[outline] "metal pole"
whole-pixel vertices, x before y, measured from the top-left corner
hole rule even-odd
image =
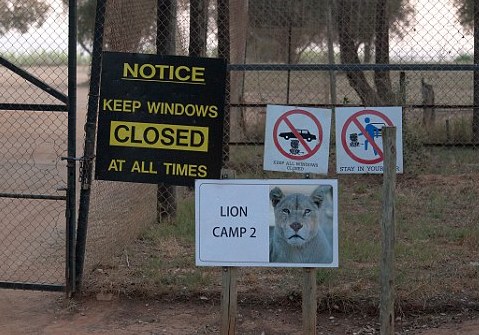
[[[77,58],[76,54],[77,36],[77,6],[75,0],[69,0],[69,27],[68,50],[68,122],[67,175],[66,230],[66,266],[65,270],[66,284],[66,295],[70,297],[75,290],[75,248],[76,208],[76,109],[76,87],[77,75],[76,68]]]
[[[92,165],[94,156],[96,129],[96,122],[98,106],[101,66],[101,62],[103,46],[103,38],[105,17],[106,5],[107,0],[97,0],[93,48],[91,71],[87,117],[85,128],[85,138],[83,163],[81,175],[81,184],[78,223],[76,251],[76,284],[78,289],[80,288],[82,279],[84,263],[86,242],[88,219],[90,199],[92,174]]]

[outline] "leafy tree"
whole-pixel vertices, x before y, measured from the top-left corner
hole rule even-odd
[[[453,3],[457,10],[457,14],[460,22],[462,26],[467,30],[465,31],[471,32],[473,31],[474,15],[474,1],[476,0],[453,0]]]
[[[341,20],[348,25],[348,36],[353,48],[358,49],[363,44],[365,51],[365,62],[369,62],[371,51],[376,35],[376,14],[377,0],[346,0],[342,2],[326,0],[277,0],[273,2],[266,0],[256,0],[249,3],[249,20],[252,33],[249,41],[250,49],[255,49],[249,57],[257,57],[259,61],[285,61],[289,58],[292,64],[297,62],[302,51],[313,44],[321,45],[325,43],[327,30],[328,2],[333,4],[333,21],[337,22]],[[401,27],[407,26],[414,11],[407,0],[388,0],[388,18],[386,23],[393,36],[401,37]],[[338,42],[340,25],[334,25],[333,30],[333,38]],[[290,49],[291,55],[286,54],[289,40],[291,41]]]
[[[326,0],[278,0],[274,1],[262,0],[250,1],[248,10],[251,35],[248,41],[248,57],[260,62],[269,61],[297,63],[302,49],[313,43],[320,43],[325,39],[326,19],[326,11],[321,10],[325,7]]]
[[[137,0],[135,1],[107,1],[108,8],[106,25],[116,24],[107,18],[111,18],[115,22],[123,21],[127,25],[123,26],[117,26],[113,29],[107,29],[110,34],[105,34],[105,45],[114,46],[118,45],[117,37],[126,36],[131,40],[121,42],[129,44],[130,50],[140,45],[144,48],[151,48],[160,45],[160,50],[167,43],[174,43],[170,34],[165,33],[164,29],[168,26],[174,29],[176,18],[176,1],[164,0]],[[78,42],[85,51],[90,54],[94,36],[95,13],[97,0],[78,0],[77,4],[78,22]],[[141,5],[143,9],[141,19],[134,16],[139,13],[130,9]],[[63,0],[64,4],[68,7],[68,0]],[[158,21],[155,17],[154,13],[158,13]],[[164,17],[160,17],[161,12],[164,12]],[[169,39],[168,41],[160,39],[165,38]],[[159,31],[158,40],[156,37]],[[138,44],[135,46],[130,44]]]
[[[0,0],[0,35],[3,35],[10,31],[17,31],[21,33],[26,33],[30,27],[37,25],[37,26],[41,26],[46,19],[47,14],[50,7],[46,1],[40,0]]]
[[[458,17],[461,24],[467,32],[478,34],[473,30],[477,29],[478,22],[474,23],[474,18],[476,15],[476,21],[479,14],[479,5],[477,0],[453,0],[453,4],[458,8],[456,13]],[[474,71],[474,105],[477,106],[473,109],[472,130],[472,140],[475,144],[479,142],[479,108],[477,108],[479,101],[479,73],[476,71]],[[474,61],[477,60],[478,52],[477,44],[477,40],[475,37],[474,48]]]
[[[77,3],[77,10],[78,24],[77,39],[79,44],[88,54],[92,55],[92,48],[94,33],[95,16],[96,6],[96,0],[78,0]],[[64,7],[68,9],[69,0],[63,0]]]
[[[390,34],[401,37],[401,27],[407,26],[414,12],[408,0],[339,0],[335,1],[325,0],[278,0],[273,3],[267,0],[258,0],[250,3],[250,18],[254,47],[261,52],[255,52],[260,61],[287,61],[292,64],[298,61],[301,51],[313,44],[323,45],[326,41],[328,5],[333,4],[331,10],[336,24],[333,28],[333,37],[340,47],[341,62],[345,64],[359,64],[361,60],[359,52],[360,46],[365,45],[364,50],[370,50],[374,44],[375,49],[376,63],[389,64],[389,42]],[[389,75],[387,71],[375,72],[375,88],[369,84],[364,73],[359,71],[347,71],[347,75],[350,85],[358,94],[364,104],[368,105],[390,103],[393,97]],[[262,42],[266,45],[265,49],[260,49]],[[369,61],[368,52],[366,52],[365,61]],[[271,48],[271,41],[277,45]],[[289,48],[290,54],[284,49]]]
[[[93,43],[94,29],[95,15],[94,15],[96,8],[96,0],[80,0],[77,5],[78,27],[77,38],[80,45],[90,56],[92,52],[91,47]],[[68,0],[64,0],[64,4],[68,4]]]
[[[407,6],[407,2],[402,0],[397,1],[385,0],[373,0],[374,5],[368,13],[363,13],[368,16],[363,18],[357,24],[368,22],[374,22],[371,26],[373,27],[372,38],[375,42],[376,55],[376,63],[381,64],[389,64],[389,31],[391,26],[396,22],[391,20],[392,13],[396,13],[397,17],[406,20],[407,15],[413,11]],[[356,24],[350,24],[362,13],[348,0],[339,0],[337,7],[337,19],[339,34],[339,39],[341,62],[345,64],[359,64],[360,60],[358,52],[359,42],[360,44],[362,35],[355,32]],[[378,71],[374,73],[375,90],[367,81],[364,73],[357,71],[346,72],[350,84],[359,96],[363,104],[368,105],[380,105],[394,102],[394,97],[388,71]],[[400,34],[399,30],[396,34]]]

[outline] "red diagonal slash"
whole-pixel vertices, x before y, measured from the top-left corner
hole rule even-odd
[[[296,137],[300,142],[308,153],[308,154],[312,152],[312,150],[304,139],[299,133],[288,118],[286,116],[283,120],[291,130]]]
[[[358,120],[357,118],[354,118],[352,121],[359,129],[361,132],[373,147],[380,157],[382,159],[384,159],[382,150],[375,141],[366,130],[363,126]]]

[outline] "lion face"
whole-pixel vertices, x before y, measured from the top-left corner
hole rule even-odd
[[[297,193],[285,196],[278,187],[271,191],[270,196],[274,206],[275,222],[275,232],[289,244],[292,246],[300,247],[316,236],[319,230],[319,208],[321,200],[312,196],[307,196],[303,194]]]

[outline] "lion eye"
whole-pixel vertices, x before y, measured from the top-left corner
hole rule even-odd
[[[290,214],[290,210],[286,208],[285,208],[281,211],[285,214]]]
[[[305,215],[307,215],[311,213],[311,210],[309,209],[305,209],[304,214]]]

